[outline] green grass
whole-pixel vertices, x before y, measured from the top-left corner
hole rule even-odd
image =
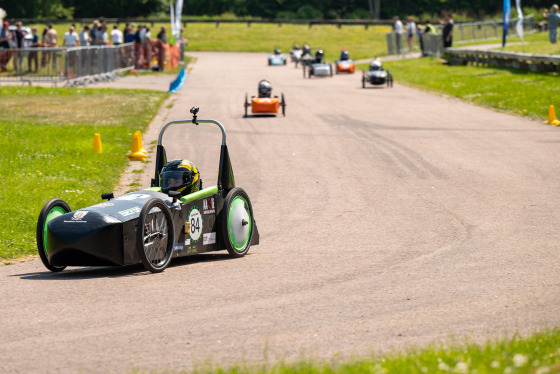
[[[516,52],[521,52],[534,54],[555,55],[560,55],[560,44],[553,44],[549,42],[548,32],[544,32],[540,33],[537,33],[525,36],[523,45],[518,44],[512,45],[506,44],[506,48],[497,48],[494,50],[502,50]],[[520,38],[516,38],[511,40],[519,43],[521,42]]]
[[[450,66],[443,64],[437,58],[424,58],[393,61],[384,63],[385,68],[391,71],[396,82],[423,89],[455,97],[484,106],[539,119],[547,119],[549,104],[560,106],[560,87],[558,83],[559,76],[555,73],[545,74],[538,74],[519,70],[484,67],[462,66]],[[367,69],[367,65],[358,65],[362,69]]]
[[[100,193],[112,191],[128,162],[126,155],[130,148],[134,131],[143,131],[151,120],[168,94],[159,92],[132,90],[53,88],[2,86],[0,90],[0,113],[0,172],[4,180],[3,187],[0,191],[0,215],[4,218],[0,230],[0,260],[12,259],[24,255],[36,253],[35,232],[37,218],[44,203],[50,198],[58,197],[67,201],[73,210],[100,202]],[[101,133],[103,153],[99,154],[93,150],[94,133]]]
[[[287,53],[294,43],[308,43],[311,47],[325,50],[326,58],[331,61],[338,57],[341,48],[348,48],[353,59],[359,59],[385,55],[387,51],[385,34],[390,31],[390,26],[371,26],[366,30],[364,26],[343,26],[339,29],[335,26],[326,25],[314,26],[310,28],[306,25],[291,25],[285,24],[280,27],[276,24],[253,24],[248,28],[246,23],[237,24],[223,23],[218,27],[213,23],[190,23],[184,30],[183,36],[190,40],[186,51],[224,51],[247,52],[272,52],[274,48],[280,48]],[[57,24],[53,26],[57,31],[60,46],[64,33],[68,30],[70,24]],[[156,36],[162,25],[169,28],[169,24],[157,23],[150,27],[152,37]],[[41,34],[44,25],[37,25]],[[77,23],[76,27],[80,30],[82,26]]]
[[[368,357],[342,360],[335,357],[329,360],[303,359],[293,363],[284,362],[257,364],[239,364],[224,368],[208,364],[188,372],[195,374],[219,373],[224,374],[250,374],[263,373],[282,374],[286,373],[317,374],[346,373],[350,374],[383,373],[423,374],[428,373],[474,373],[481,374],[492,373],[529,374],[560,373],[560,331],[555,329],[537,333],[525,338],[516,335],[511,338],[488,342],[482,345],[469,342],[462,344],[454,343],[447,346],[439,346],[433,345],[423,349],[415,348],[402,352],[396,352],[385,355],[372,354]]]

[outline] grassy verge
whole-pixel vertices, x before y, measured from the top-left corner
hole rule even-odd
[[[151,120],[168,94],[159,92],[133,90],[46,88],[34,87],[5,87],[0,87],[0,113],[0,174],[4,176],[4,184],[0,192],[0,215],[4,218],[0,230],[0,260],[12,259],[23,255],[36,253],[35,234],[36,221],[42,206],[50,198],[59,197],[67,201],[73,210],[99,202],[101,193],[112,191],[127,163],[126,154],[130,147],[134,130],[143,131]],[[101,133],[103,153],[99,154],[93,150],[94,133]]]
[[[559,106],[560,88],[558,84],[558,73],[539,74],[518,70],[483,67],[461,66],[450,66],[443,64],[437,58],[422,58],[387,62],[383,65],[392,72],[396,82],[448,95],[481,105],[535,118],[546,119],[549,105],[554,104]],[[359,65],[360,69],[367,69],[367,65]]]
[[[238,365],[226,368],[216,367],[206,367],[191,371],[198,374],[213,373],[234,374],[251,373],[304,373],[308,374],[347,373],[359,374],[364,373],[405,373],[409,374],[442,373],[476,373],[480,374],[491,373],[517,373],[548,374],[560,373],[560,332],[558,329],[537,333],[527,338],[515,337],[498,341],[490,341],[486,344],[480,345],[469,343],[447,347],[435,346],[382,356],[373,355],[366,358],[349,360],[342,362],[338,360],[323,361],[315,360],[304,360],[294,363],[281,362],[274,364],[265,364],[260,366]]]
[[[549,42],[548,32],[544,32],[540,33],[537,33],[525,36],[523,44],[507,45],[503,48],[498,48],[494,50],[502,50],[516,52],[521,52],[535,54],[539,54],[550,55],[548,54],[560,55],[560,44],[553,44]],[[521,38],[517,38],[513,40],[517,43],[521,43]]]

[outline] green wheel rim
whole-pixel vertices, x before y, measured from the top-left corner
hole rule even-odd
[[[240,196],[236,196],[232,201],[229,208],[228,215],[228,236],[231,243],[234,249],[238,252],[242,252],[246,247],[250,239],[251,234],[252,230],[252,219],[250,210],[247,202],[244,198]],[[234,231],[235,226],[236,222],[238,224],[240,223],[235,221],[234,211],[240,208],[246,211],[248,218],[248,228],[247,232],[245,236],[241,238],[236,238]]]
[[[45,255],[48,256],[47,234],[47,227],[50,220],[67,213],[65,209],[59,206],[56,206],[51,209],[47,215],[44,225],[43,230],[43,244]]]

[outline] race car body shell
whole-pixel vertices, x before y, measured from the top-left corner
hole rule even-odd
[[[312,71],[314,76],[328,76],[332,75],[331,66],[330,64],[324,63],[313,63],[311,66]]]
[[[158,198],[164,201],[171,211],[174,227],[173,257],[179,257],[224,249],[220,229],[220,213],[223,207],[223,197],[217,191],[217,187],[208,188],[198,193],[199,198],[188,202],[188,195],[179,202],[160,192],[158,187],[122,195],[115,199],[59,216],[49,221],[47,228],[48,261],[55,266],[98,266],[129,265],[139,263],[140,259],[137,250],[137,229],[138,218],[144,204],[152,198]],[[251,244],[258,244],[259,236],[256,225]],[[189,223],[194,216],[197,220],[197,226],[193,228]]]
[[[371,84],[378,85],[385,84],[387,79],[387,72],[382,70],[378,70],[376,71],[368,71],[366,77],[367,75],[367,79]]]
[[[355,69],[355,65],[354,61],[350,60],[339,60],[341,61],[337,61],[337,66],[338,72],[341,72],[354,73]]]
[[[252,113],[278,113],[279,104],[279,100],[276,98],[252,98],[251,106],[252,108]]]
[[[285,54],[275,55],[277,54],[272,54],[268,56],[269,65],[285,65],[287,60]]]

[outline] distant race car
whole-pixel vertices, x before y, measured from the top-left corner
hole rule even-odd
[[[293,60],[295,63],[295,67],[297,68],[299,63],[303,66],[308,66],[311,62],[313,59],[313,55],[312,55],[310,46],[306,44],[304,44],[303,49],[302,47],[301,52],[296,54]]]
[[[274,53],[269,55],[268,58],[268,64],[269,66],[274,65],[286,65],[287,61],[287,56],[284,54],[280,52],[282,51],[278,48],[274,50]]]
[[[281,95],[281,100],[276,96],[272,97],[272,88],[270,82],[266,80],[261,80],[258,85],[258,97],[252,96],[250,102],[248,98],[248,94],[246,94],[244,106],[245,110],[245,117],[248,117],[248,108],[251,107],[251,114],[264,115],[277,114],[281,106],[282,114],[285,117],[285,109],[286,105],[283,92]]]
[[[381,85],[386,84],[388,88],[393,86],[393,78],[392,74],[388,71],[383,70],[382,63],[377,58],[370,63],[368,72],[363,71],[362,82],[362,88],[365,88],[367,82],[374,85]]]
[[[236,187],[226,142],[225,128],[216,120],[197,120],[198,107],[192,107],[193,119],[168,122],[160,132],[157,147],[154,178],[150,188],[125,194],[116,198],[110,192],[101,196],[107,201],[92,206],[72,211],[66,202],[57,198],[49,200],[41,210],[37,224],[37,244],[40,257],[44,265],[53,272],[63,271],[67,266],[121,266],[142,263],[146,269],[152,272],[161,272],[167,267],[173,257],[182,257],[212,251],[227,250],[232,257],[243,257],[252,245],[259,245],[259,234],[248,195],[243,189]],[[170,125],[212,123],[220,127],[222,138],[217,185],[202,189],[202,181],[195,165],[186,160],[175,160],[168,163],[162,140],[165,131]]]
[[[290,57],[292,62],[296,62],[301,58],[303,51],[301,48],[298,44],[294,43],[294,45],[290,51]]]
[[[355,71],[355,63],[354,61],[349,59],[349,55],[348,51],[344,50],[342,51],[341,52],[340,58],[335,64],[335,70],[337,74],[342,72],[345,73],[354,73]]]
[[[313,60],[307,65],[303,65],[303,76],[305,79],[307,71],[307,77],[310,78],[313,76],[328,76],[333,77],[333,68],[331,64],[324,62],[324,54],[322,50],[318,50],[315,55],[315,60]]]

